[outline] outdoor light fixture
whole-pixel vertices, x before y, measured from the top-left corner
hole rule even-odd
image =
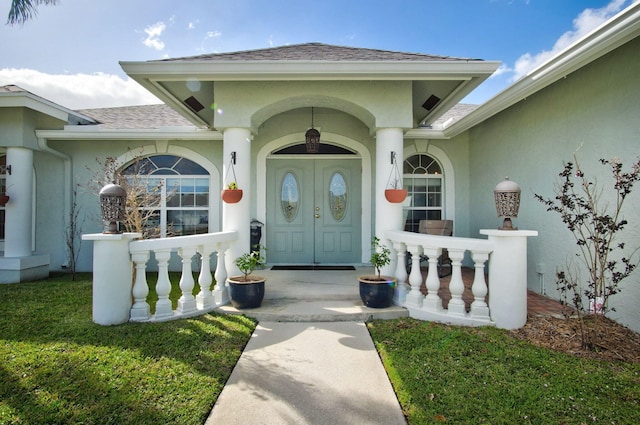
[[[519,185],[505,177],[505,180],[501,182],[495,187],[494,192],[495,201],[498,217],[504,217],[503,226],[498,229],[500,230],[518,230],[512,226],[511,218],[517,217],[519,208],[521,191]]]
[[[103,232],[105,234],[120,234],[124,232],[119,229],[118,222],[124,220],[125,216],[126,196],[126,192],[122,186],[112,183],[104,186],[99,192],[103,221],[109,223]]]
[[[307,153],[316,153],[319,151],[320,139],[320,132],[314,128],[313,119],[313,106],[311,109],[311,128],[305,132],[305,141]]]

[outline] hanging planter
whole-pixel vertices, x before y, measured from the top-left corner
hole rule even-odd
[[[224,202],[229,203],[238,203],[242,199],[243,193],[242,189],[238,189],[236,183],[232,182],[226,187],[228,188],[221,191],[221,197]]]
[[[385,192],[385,197],[389,203],[401,203],[406,199],[408,192],[406,189],[386,189]]]
[[[227,170],[227,177],[228,175],[229,169],[231,170],[233,175],[234,181],[230,182],[225,189],[221,191],[221,199],[226,203],[232,204],[237,203],[241,200],[243,195],[243,191],[237,187],[234,165],[236,161],[236,153],[232,151],[231,155],[231,159],[229,168]]]
[[[402,178],[399,171],[397,164],[395,151],[391,151],[391,158],[392,168],[387,185],[387,189],[385,191],[385,197],[389,203],[402,203],[406,199],[408,192],[407,190],[402,188]]]
[[[0,206],[4,206],[3,207],[6,205],[10,198],[8,195],[0,195]]]

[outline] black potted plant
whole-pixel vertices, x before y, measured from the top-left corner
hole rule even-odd
[[[370,262],[376,271],[376,275],[367,275],[358,277],[360,296],[365,306],[375,308],[384,308],[388,307],[392,304],[394,292],[397,282],[397,278],[381,275],[381,268],[389,264],[391,260],[390,257],[391,251],[385,245],[381,244],[379,238],[374,237],[371,246],[372,252]]]
[[[260,307],[262,301],[264,297],[266,278],[259,276],[252,276],[251,274],[257,266],[264,267],[265,263],[265,258],[261,256],[260,252],[261,246],[258,246],[256,250],[244,254],[235,260],[235,264],[244,275],[239,276],[235,276],[228,278],[231,302],[234,307],[239,309],[254,308]]]

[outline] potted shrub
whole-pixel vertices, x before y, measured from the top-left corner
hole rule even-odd
[[[235,264],[244,275],[239,276],[235,276],[228,278],[231,302],[233,306],[239,309],[252,308],[259,308],[264,297],[265,285],[266,278],[259,276],[253,276],[251,275],[257,266],[265,267],[265,260],[260,253],[261,246],[258,246],[258,250],[243,254],[235,260]]]
[[[393,300],[394,290],[397,283],[397,278],[381,275],[381,268],[389,264],[391,260],[390,257],[391,252],[387,247],[380,243],[379,238],[374,237],[371,244],[372,252],[370,262],[376,271],[376,275],[370,276],[362,276],[358,277],[360,296],[365,306],[375,308],[385,308],[390,306]]]
[[[221,195],[222,200],[227,203],[235,203],[239,202],[242,198],[243,194],[242,190],[238,188],[236,182],[232,182],[227,185],[226,189],[222,190]]]

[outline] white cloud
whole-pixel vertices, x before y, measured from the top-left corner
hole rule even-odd
[[[513,69],[507,65],[503,63],[498,67],[498,69],[488,78],[493,78],[497,77],[513,72]]]
[[[143,31],[147,34],[147,38],[143,42],[144,45],[148,47],[153,48],[159,51],[164,49],[165,45],[163,41],[160,40],[160,37],[166,28],[166,25],[162,22],[157,22],[157,23],[146,27]]]
[[[555,43],[551,50],[546,50],[536,54],[526,53],[517,59],[513,68],[514,74],[511,80],[515,81],[547,61],[596,28],[622,10],[628,0],[612,0],[609,4],[599,9],[584,9],[573,22],[574,29],[561,35]]]
[[[206,39],[214,38],[218,38],[223,34],[219,31],[210,31],[206,33]]]
[[[70,109],[83,109],[161,103],[159,100],[136,82],[130,78],[124,79],[117,75],[101,73],[89,74],[64,74],[53,75],[30,69],[0,68],[0,85],[14,84],[43,98]]]

